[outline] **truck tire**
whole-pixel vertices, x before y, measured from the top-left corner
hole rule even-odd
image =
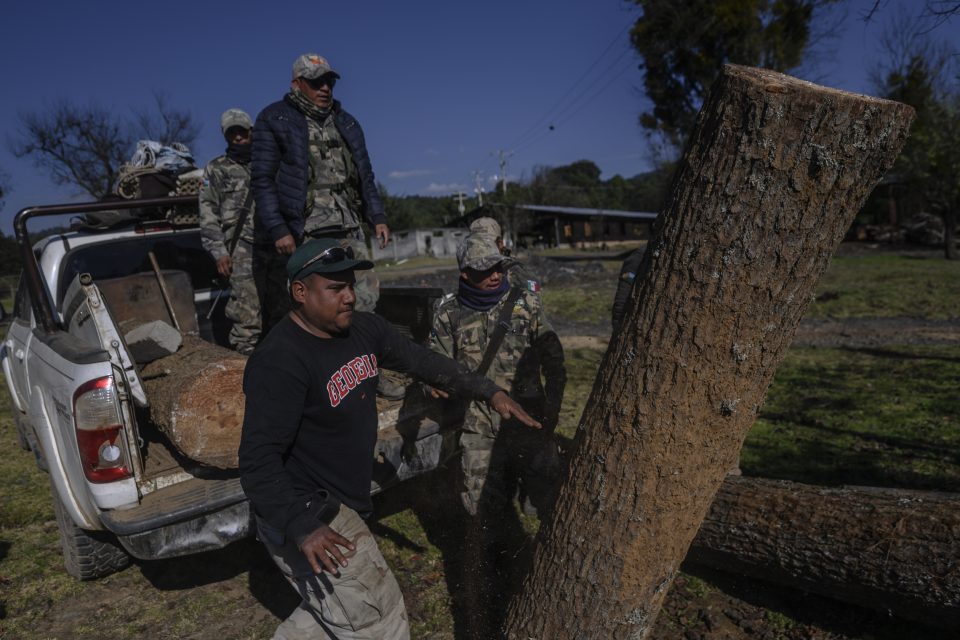
[[[52,486],[54,509],[59,530],[66,571],[70,575],[82,581],[101,578],[121,570],[129,565],[130,557],[111,533],[103,531],[89,531],[81,529],[72,521],[55,490]]]

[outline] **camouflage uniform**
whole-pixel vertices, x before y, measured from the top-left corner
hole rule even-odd
[[[308,212],[304,228],[305,236],[314,237],[332,236],[341,238],[341,247],[351,246],[358,259],[370,260],[370,256],[358,212],[362,210],[363,204],[359,190],[359,178],[349,149],[335,125],[332,117],[328,116],[322,123],[312,118],[307,118],[310,155],[310,176],[307,198]],[[355,287],[357,298],[356,311],[374,311],[379,295],[379,282],[372,269],[356,273],[357,281]]]
[[[552,440],[566,379],[561,345],[544,312],[537,282],[511,282],[514,287],[524,287],[511,312],[508,330],[486,376],[505,389],[534,417],[545,423],[543,431],[533,430],[512,421],[501,425],[501,416],[484,404],[472,402],[466,408],[461,429],[462,465],[464,484],[461,496],[465,509],[472,515],[477,515],[481,508],[495,511],[509,504],[519,482],[541,514],[551,505],[559,470],[559,458]],[[477,311],[462,304],[453,293],[441,299],[436,309],[431,340],[431,348],[477,371],[480,365],[509,294],[504,294],[499,302],[487,311]],[[470,249],[471,236],[463,243]],[[541,382],[541,371],[546,385]]]
[[[479,217],[470,224],[469,228],[470,234],[485,234],[491,237],[494,241],[502,235],[501,229],[499,224],[495,219],[488,217]]]
[[[203,182],[199,196],[199,210],[202,245],[216,260],[228,255],[228,246],[236,231],[236,225],[247,201],[250,187],[250,167],[224,156],[219,156],[210,162],[204,171]],[[261,330],[260,304],[254,279],[253,260],[253,198],[249,198],[251,210],[247,215],[236,246],[231,256],[232,270],[229,280],[230,298],[225,307],[225,316],[233,322],[229,335],[230,345],[240,353],[249,354],[257,344]]]
[[[495,219],[488,217],[479,217],[472,222],[469,227],[470,233],[474,235],[484,234],[495,242],[500,239],[502,243],[502,234],[500,225]],[[504,266],[511,280],[517,282],[535,279],[531,273],[522,263],[515,259],[506,262]],[[501,250],[499,251],[503,254],[508,256]]]

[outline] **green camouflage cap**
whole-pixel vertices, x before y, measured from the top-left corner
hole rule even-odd
[[[253,123],[249,115],[243,110],[236,108],[231,108],[224,112],[221,117],[220,122],[221,129],[224,134],[231,127],[238,126],[247,129],[252,129]]]
[[[481,272],[491,268],[505,259],[498,249],[493,236],[482,232],[476,232],[466,236],[459,246],[457,252],[458,265],[461,271],[467,268],[471,268]]]
[[[309,241],[299,246],[289,259],[286,266],[288,277],[290,281],[300,280],[310,274],[317,273],[332,273],[350,270],[364,270],[374,268],[373,263],[367,260],[360,260],[354,259],[352,249],[341,247],[340,240],[333,238],[318,238]]]
[[[486,233],[496,238],[501,236],[501,227],[495,219],[488,217],[481,217],[474,220],[470,225],[469,229],[471,233]]]
[[[298,57],[293,64],[292,73],[292,80],[301,77],[308,79],[315,79],[328,74],[331,74],[340,79],[340,75],[332,69],[328,61],[324,58],[314,53],[307,53]]]

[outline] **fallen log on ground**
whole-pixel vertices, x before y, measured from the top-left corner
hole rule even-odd
[[[238,464],[238,450],[244,411],[242,380],[246,357],[193,336],[185,336],[183,346],[174,354],[158,359],[144,367],[141,373],[150,405],[150,413],[153,423],[168,436],[176,448],[191,460],[218,468],[236,468]]]
[[[761,478],[728,477],[720,488],[688,554],[686,561],[766,580],[941,627],[960,629],[960,494],[865,487],[829,488]]]

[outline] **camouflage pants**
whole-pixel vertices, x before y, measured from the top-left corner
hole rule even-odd
[[[330,524],[331,528],[352,541],[357,547],[346,568],[341,568],[339,577],[328,573],[314,574],[305,557],[293,540],[289,539],[281,546],[272,545],[267,536],[261,535],[263,542],[287,580],[302,598],[302,604],[280,624],[273,636],[274,640],[305,640],[331,637],[340,640],[409,640],[409,629],[403,597],[396,580],[386,563],[369,529],[356,512],[342,505],[339,514]]]
[[[255,249],[254,262],[254,273],[261,306],[263,333],[267,332],[281,320],[292,307],[290,297],[286,270],[287,256],[278,254],[272,244],[258,244]],[[374,311],[379,297],[379,281],[373,269],[356,271],[355,289],[357,298],[355,309],[359,311]],[[342,247],[352,247],[356,258],[370,260],[370,255],[362,229],[355,229],[339,240]]]
[[[233,322],[229,334],[229,341],[232,347],[241,354],[250,355],[260,338],[261,322],[260,302],[254,277],[254,267],[253,244],[241,240],[237,243],[232,258],[232,272],[229,280],[230,288],[230,297],[225,307],[225,316]]]
[[[559,453],[551,435],[517,424],[509,423],[501,427],[494,436],[492,428],[471,428],[469,418],[460,437],[463,489],[461,497],[465,509],[471,515],[496,514],[509,507],[513,498],[518,492],[529,500],[542,519],[552,508],[558,487],[561,468]]]

